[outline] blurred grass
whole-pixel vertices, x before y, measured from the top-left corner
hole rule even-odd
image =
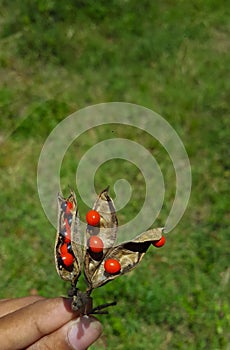
[[[167,119],[179,134],[187,149],[192,166],[193,186],[188,208],[181,222],[168,237],[167,244],[162,250],[151,249],[138,269],[94,292],[95,305],[118,298],[118,306],[110,311],[110,315],[101,318],[105,328],[103,337],[91,349],[129,349],[132,343],[132,349],[227,349],[230,342],[229,327],[230,316],[229,299],[229,174],[230,124],[228,103],[229,83],[227,76],[229,64],[229,21],[227,1],[180,1],[173,3],[169,1],[111,1],[109,5],[106,1],[22,1],[7,2],[2,0],[0,4],[0,110],[0,173],[1,241],[0,298],[17,297],[36,292],[42,295],[51,297],[66,293],[67,285],[58,278],[53,261],[54,229],[47,220],[42,210],[37,193],[36,176],[38,158],[45,139],[54,127],[69,114],[87,105],[112,101],[124,101],[143,105],[154,110]],[[75,184],[75,171],[77,162],[87,149],[101,140],[111,137],[126,137],[140,143],[153,152],[163,171],[167,189],[165,206],[160,219],[163,223],[174,193],[171,177],[173,173],[168,156],[144,134],[133,129],[114,126],[112,135],[109,127],[97,128],[81,136],[80,140],[72,146],[64,160],[61,174],[63,186]],[[134,199],[119,215],[120,222],[124,222],[135,215],[140,207],[144,182],[134,167],[124,162],[111,161],[98,170],[95,186],[100,191],[108,182],[112,184],[124,174],[136,190]],[[87,208],[80,202],[80,209],[84,216]]]

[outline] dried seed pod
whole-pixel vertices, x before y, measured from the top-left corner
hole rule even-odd
[[[160,240],[162,236],[163,228],[152,229],[142,233],[130,241],[115,245],[118,223],[114,204],[108,193],[108,187],[100,193],[88,215],[86,234],[82,237],[79,230],[79,220],[76,196],[73,190],[68,198],[64,199],[61,195],[58,195],[58,229],[55,247],[55,258],[57,271],[60,277],[71,282],[72,288],[69,295],[73,297],[72,309],[77,310],[80,314],[107,313],[103,309],[108,306],[116,304],[114,302],[102,305],[93,309],[91,294],[92,290],[103,285],[112,280],[134,269],[139,263],[152,243]],[[75,286],[83,268],[84,274],[87,285],[87,289],[84,293]]]
[[[75,193],[71,191],[71,193],[67,199],[65,199],[58,193],[58,230],[55,245],[55,259],[56,267],[57,271],[61,278],[65,280],[71,281],[72,285],[75,285],[81,273],[84,253],[83,250],[83,246],[80,240],[79,225],[79,220],[77,204]],[[69,251],[65,253],[73,255],[73,262],[67,266],[63,260],[63,253],[61,250],[63,249],[63,245],[69,243]],[[68,255],[68,261],[70,261],[70,257]]]

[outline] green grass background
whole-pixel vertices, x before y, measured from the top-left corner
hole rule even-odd
[[[11,2],[0,0],[0,171],[1,240],[0,298],[18,297],[34,293],[49,297],[65,294],[68,287],[56,274],[53,256],[55,230],[48,221],[41,207],[36,188],[37,161],[44,142],[53,128],[69,114],[83,107],[101,102],[124,101],[142,105],[162,114],[179,134],[187,150],[191,163],[193,180],[191,197],[186,213],[177,227],[167,235],[167,245],[161,249],[150,249],[140,266],[133,272],[95,291],[95,305],[117,298],[119,303],[108,315],[100,317],[104,327],[104,335],[91,349],[160,349],[213,350],[230,349],[229,264],[229,194],[230,124],[228,104],[229,90],[229,12],[228,2],[210,0],[172,1],[100,0],[96,1],[16,0]],[[140,143],[151,151],[158,161],[166,181],[166,198],[160,220],[163,224],[174,195],[174,173],[167,154],[146,135],[133,129],[114,126],[113,136],[110,127],[96,128],[85,134],[70,149],[64,160],[61,176],[63,187],[75,184],[75,171],[78,160],[94,144],[109,137],[125,137]],[[114,160],[102,166],[96,174],[95,184],[98,191],[122,177],[130,181],[135,193],[133,200],[118,216],[121,222],[126,222],[140,210],[145,181],[130,163]],[[79,203],[82,216],[86,211],[85,203]]]

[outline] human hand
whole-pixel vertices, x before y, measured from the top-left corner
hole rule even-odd
[[[100,336],[102,329],[101,325],[97,319],[91,316],[87,316],[79,317],[79,314],[71,312],[71,300],[59,297],[60,298],[49,299],[36,296],[32,296],[23,298],[0,300],[0,338],[1,350],[10,350],[23,349],[32,350],[45,349],[66,350],[73,349],[82,350],[86,349]]]

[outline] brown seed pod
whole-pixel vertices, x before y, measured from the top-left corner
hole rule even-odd
[[[86,234],[82,237],[79,230],[79,218],[76,198],[75,194],[72,190],[70,194],[65,200],[59,193],[58,198],[58,230],[55,245],[55,259],[57,271],[60,277],[71,282],[72,286],[69,295],[73,297],[72,309],[80,312],[80,314],[105,313],[104,308],[111,305],[115,305],[115,302],[102,305],[96,308],[92,307],[92,299],[90,295],[93,289],[102,286],[108,282],[130,271],[136,267],[142,259],[152,242],[159,240],[162,236],[163,228],[152,229],[142,233],[130,241],[115,245],[118,223],[114,204],[108,193],[108,187],[99,194],[94,204],[91,212],[94,216],[90,218],[90,212],[88,218],[90,224],[87,225]],[[76,284],[83,268],[87,287],[85,292],[80,291],[76,286]],[[91,240],[100,248],[90,247]],[[94,239],[90,240],[91,236]]]

